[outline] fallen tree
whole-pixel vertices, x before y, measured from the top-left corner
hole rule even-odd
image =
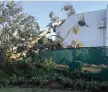
[[[46,30],[45,32],[45,29],[42,33],[35,37],[31,38],[28,39],[27,43],[27,47],[25,48],[26,49],[21,52],[17,53],[16,51],[17,49],[11,53],[12,54],[8,56],[8,57],[10,61],[13,60],[14,60],[14,61],[23,59],[23,57],[27,55],[28,51],[32,50],[33,46],[44,36],[49,33],[50,33],[50,30]]]

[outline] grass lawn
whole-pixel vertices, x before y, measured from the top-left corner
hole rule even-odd
[[[76,91],[62,90],[52,90],[48,89],[36,88],[20,88],[16,87],[14,88],[0,88],[0,92],[78,92],[80,91]]]

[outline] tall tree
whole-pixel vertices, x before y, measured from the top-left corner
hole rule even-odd
[[[35,18],[34,16],[33,18],[33,16],[26,13],[23,13],[23,9],[21,5],[21,2],[7,1],[8,2],[4,1],[2,2],[0,2],[0,37],[1,45],[5,46],[8,50],[9,49],[15,45],[22,44],[26,44],[26,43],[29,38],[37,35],[40,29],[40,27],[38,23]]]

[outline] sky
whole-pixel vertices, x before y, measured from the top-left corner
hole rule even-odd
[[[22,4],[23,8],[25,13],[28,13],[36,17],[37,18],[39,19],[37,20],[39,23],[41,27],[41,30],[44,30],[46,25],[50,22],[49,15],[50,11],[52,11],[56,14],[55,15],[60,17],[61,18],[65,18],[66,16],[64,12],[62,11],[61,10],[66,3],[72,4],[76,12],[76,14],[78,13],[82,13],[92,11],[103,9],[106,9],[108,4],[108,1],[23,1]]]

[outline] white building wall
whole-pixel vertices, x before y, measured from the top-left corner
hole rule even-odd
[[[107,13],[108,9],[105,9],[103,10],[94,11],[90,12],[86,12],[84,17],[85,19],[85,21],[89,27],[84,26],[80,28],[80,32],[76,35],[71,31],[68,36],[64,41],[64,46],[66,46],[70,44],[71,44],[72,40],[78,40],[82,42],[84,47],[92,47],[101,46],[105,46],[107,44],[108,47],[108,41],[106,42],[105,34],[106,28],[102,29],[101,29],[97,26],[99,26],[99,20],[106,20],[108,21],[108,18],[106,19],[106,16],[108,12]],[[74,26],[78,24],[78,21],[82,15],[83,14],[76,14],[74,15],[73,15],[66,19],[66,21],[61,26],[56,29],[56,35],[59,31],[60,32],[59,35],[64,38],[68,31]],[[104,30],[104,34],[103,32]],[[108,32],[107,33],[108,35]]]
[[[106,14],[107,20],[106,18],[107,23],[106,21],[106,26],[105,39],[106,39],[105,42],[105,46],[108,46],[108,4],[107,7]]]

